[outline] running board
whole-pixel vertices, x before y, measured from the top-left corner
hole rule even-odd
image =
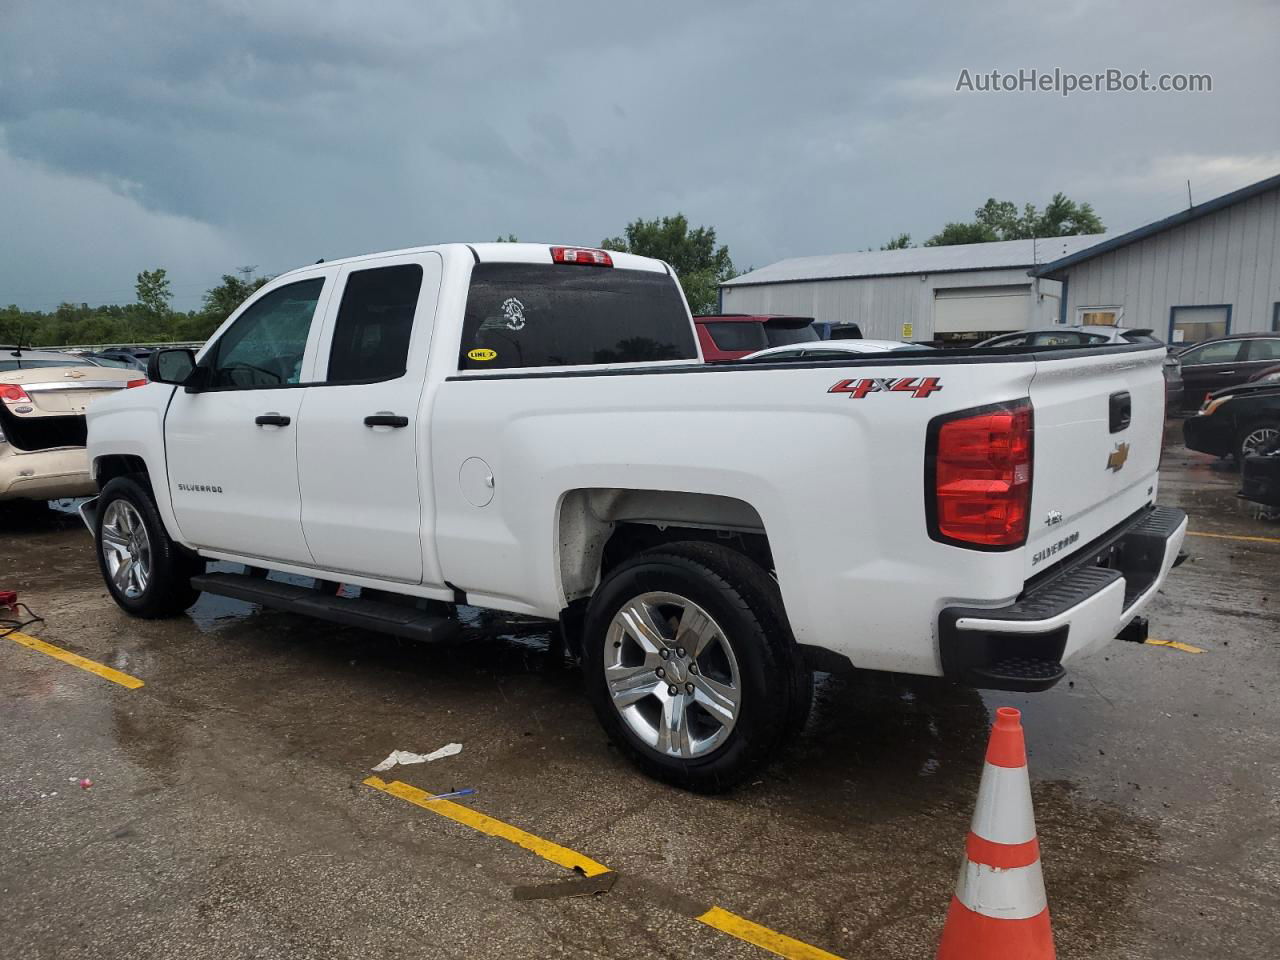
[[[431,642],[446,640],[459,633],[460,625],[457,620],[407,606],[360,598],[350,598],[320,593],[315,589],[244,574],[208,573],[191,577],[191,586],[198,590],[349,626],[402,637]]]

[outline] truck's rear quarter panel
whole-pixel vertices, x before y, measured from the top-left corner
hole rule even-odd
[[[543,561],[557,552],[557,511],[566,491],[581,488],[677,490],[738,498],[751,505],[764,521],[791,624],[799,641],[845,652],[858,667],[937,674],[936,618],[941,606],[955,598],[996,604],[1017,595],[1025,578],[1025,550],[982,554],[933,541],[926,530],[924,476],[926,425],[934,415],[1027,396],[1035,368],[1033,357],[981,361],[939,356],[909,362],[855,363],[596,375],[538,376],[479,376],[450,380],[438,392],[433,418],[437,535],[445,576],[480,602],[555,617],[564,602],[556,564]],[[843,379],[938,377],[942,389],[925,396],[883,390],[861,397],[828,391]],[[475,507],[461,492],[458,469],[470,457],[482,458],[494,470],[494,498],[486,507]]]

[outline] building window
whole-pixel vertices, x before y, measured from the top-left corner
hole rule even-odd
[[[1232,307],[1228,304],[1197,306],[1175,306],[1171,308],[1169,342],[1174,343],[1192,343],[1223,336],[1229,333]]]
[[[1077,308],[1077,321],[1080,325],[1097,326],[1120,326],[1123,319],[1123,306],[1090,306]]]

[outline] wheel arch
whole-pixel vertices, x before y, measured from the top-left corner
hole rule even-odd
[[[772,569],[772,556],[762,516],[751,504],[736,498],[711,494],[651,489],[581,488],[568,491],[560,500],[556,532],[559,588],[567,606],[589,598],[604,575],[619,563],[641,551],[672,542],[698,540],[718,542],[750,557],[767,570]]]
[[[130,454],[104,454],[95,458],[92,465],[92,474],[100,492],[111,480],[118,477],[135,476],[154,495],[149,470],[143,457]]]

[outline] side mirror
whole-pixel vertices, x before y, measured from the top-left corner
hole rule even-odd
[[[194,353],[191,349],[181,348],[156,350],[147,359],[147,374],[150,381],[176,385],[186,385],[196,367]]]

